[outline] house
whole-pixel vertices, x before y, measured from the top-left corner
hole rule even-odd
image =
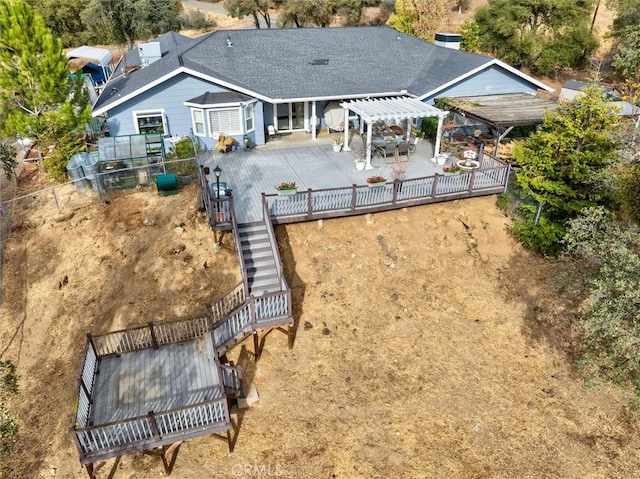
[[[638,114],[638,109],[632,104],[623,100],[619,92],[614,88],[610,86],[602,84],[599,84],[606,96],[607,100],[611,101],[614,105],[618,106],[616,114],[622,116],[634,116]],[[581,95],[584,89],[591,85],[591,83],[575,80],[569,80],[561,87],[560,98],[570,101],[574,100],[577,96]]]
[[[93,116],[107,116],[111,136],[157,132],[172,137],[187,135],[198,137],[208,148],[214,145],[220,133],[232,136],[241,144],[245,135],[254,144],[263,145],[268,138],[267,127],[271,125],[280,132],[308,131],[315,140],[317,125],[325,125],[324,108],[353,100],[411,98],[432,106],[434,98],[509,93],[536,93],[538,89],[553,91],[550,87],[496,59],[430,43],[385,27],[348,27],[217,31],[192,39],[172,32],[129,52],[121,61],[93,107]]]

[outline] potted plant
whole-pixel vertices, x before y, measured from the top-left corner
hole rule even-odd
[[[384,177],[379,175],[372,175],[374,176],[367,177],[366,181],[368,186],[370,187],[374,187],[383,186],[387,183],[388,180]]]
[[[340,138],[334,138],[333,143],[332,141],[333,151],[336,152],[340,152],[342,149],[342,142]]]
[[[294,182],[282,182],[275,186],[278,195],[283,196],[289,196],[297,194],[297,184]]]

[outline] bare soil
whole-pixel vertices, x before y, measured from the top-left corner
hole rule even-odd
[[[587,389],[572,363],[578,329],[558,292],[561,287],[554,265],[522,250],[506,233],[507,219],[494,205],[494,196],[407,209],[375,215],[291,225],[278,228],[279,245],[294,298],[297,335],[291,351],[283,334],[268,335],[263,357],[254,365],[248,344],[236,347],[229,356],[244,366],[247,387],[256,386],[260,397],[257,406],[232,414],[239,426],[234,452],[230,454],[225,444],[210,436],[186,442],[180,447],[172,478],[288,477],[293,478],[631,478],[640,470],[638,425],[623,393],[606,387]],[[188,187],[175,196],[163,197],[143,192],[63,213],[44,208],[23,214],[24,226],[12,234],[5,252],[4,293],[1,315],[0,355],[17,363],[21,380],[19,397],[10,404],[22,427],[14,455],[4,466],[12,471],[8,477],[41,478],[86,478],[69,434],[77,396],[77,381],[87,332],[96,334],[141,323],[197,313],[240,278],[235,252],[227,237],[221,252],[213,251],[213,236],[203,216],[196,211],[196,187]],[[98,478],[132,479],[162,477],[166,474],[159,459],[138,453],[98,464]]]

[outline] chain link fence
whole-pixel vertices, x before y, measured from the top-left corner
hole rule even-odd
[[[52,186],[16,196],[17,186],[15,178],[8,179],[0,170],[0,299],[3,291],[2,284],[3,254],[7,241],[12,229],[27,226],[37,226],[60,216],[89,206],[96,203],[106,203],[116,198],[136,192],[156,190],[156,178],[160,175],[175,175],[177,193],[179,187],[197,181],[197,163],[194,157],[189,159],[164,161],[152,164],[127,168],[106,168],[90,178],[84,178]]]

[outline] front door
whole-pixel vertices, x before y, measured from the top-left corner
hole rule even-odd
[[[276,105],[276,111],[277,119],[276,123],[278,131],[287,131],[300,130],[304,129],[305,111],[305,102],[295,102],[293,103],[284,103]]]

